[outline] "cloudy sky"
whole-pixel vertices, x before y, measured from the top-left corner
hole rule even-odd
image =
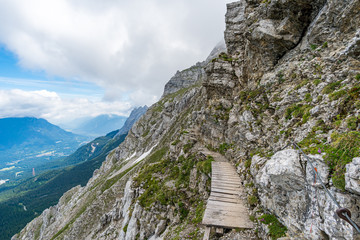
[[[226,4],[232,0],[181,0],[175,1],[159,0],[65,0],[0,0],[0,117],[25,116],[42,117],[58,125],[77,118],[107,113],[127,115],[130,109],[136,106],[153,104],[161,95],[165,84],[177,70],[181,70],[205,59],[215,45],[222,39],[225,26],[224,16],[226,11]]]

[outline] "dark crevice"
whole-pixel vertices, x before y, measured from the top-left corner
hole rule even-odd
[[[312,22],[315,20],[318,15],[326,5],[327,1],[323,1],[320,6],[312,6],[312,8],[303,10],[301,16],[304,16],[304,18],[300,17],[299,20],[302,22],[307,22],[306,26],[304,27],[299,39],[296,44],[292,47],[287,49],[287,51],[279,57],[274,66],[276,66],[281,59],[289,52],[294,49],[297,48],[302,41],[303,39],[306,35]],[[309,16],[310,18],[310,19],[308,18]]]

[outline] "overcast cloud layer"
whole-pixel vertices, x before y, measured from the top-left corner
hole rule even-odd
[[[223,38],[224,22],[224,16],[228,0],[181,0],[177,1],[159,0],[58,0],[54,1],[44,0],[0,0],[0,40],[7,48],[18,56],[20,65],[25,69],[42,70],[51,75],[95,83],[106,91],[103,100],[110,102],[115,102],[115,106],[123,110],[132,106],[151,104],[161,96],[164,85],[176,71],[189,67],[197,62],[205,59],[215,45]],[[31,96],[50,97],[59,102],[59,96],[51,92],[28,92]],[[2,91],[0,101],[6,98],[26,95],[26,92]],[[0,102],[1,111],[7,106]],[[39,109],[42,101],[38,101]],[[67,101],[60,99],[62,103]]]

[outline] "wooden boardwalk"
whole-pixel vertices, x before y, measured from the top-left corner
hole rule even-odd
[[[204,239],[209,239],[206,238],[210,231],[210,227],[231,229],[236,228],[246,229],[253,228],[253,224],[249,219],[248,211],[243,201],[240,196],[244,194],[242,189],[240,177],[238,175],[234,167],[230,163],[222,161],[220,162],[214,161],[212,164],[211,192],[207,204],[202,223],[203,225],[207,226]]]

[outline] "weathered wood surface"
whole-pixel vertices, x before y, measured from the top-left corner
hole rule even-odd
[[[243,192],[240,179],[234,168],[230,163],[226,162],[221,159],[221,161],[216,161],[212,162],[212,169],[211,192],[210,196],[208,200],[202,223],[208,227],[225,228],[240,228],[244,229],[253,228],[253,224],[249,219],[248,211],[243,201],[240,197]]]

